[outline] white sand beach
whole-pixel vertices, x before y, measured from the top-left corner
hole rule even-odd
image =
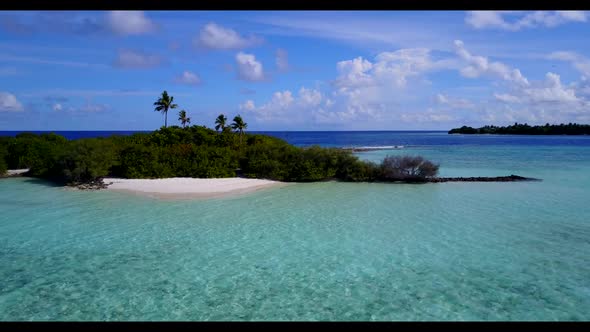
[[[6,173],[7,176],[17,176],[25,173],[29,171],[29,169],[17,169],[13,170],[7,170]]]
[[[107,190],[131,193],[152,197],[159,198],[179,199],[186,198],[215,198],[238,195],[275,187],[284,186],[288,183],[276,181],[256,179],[238,178],[175,178],[153,179],[134,179],[104,178],[104,183],[109,185]]]

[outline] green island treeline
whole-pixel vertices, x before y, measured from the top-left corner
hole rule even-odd
[[[0,174],[4,174],[7,169],[29,169],[27,175],[65,184],[78,184],[91,182],[107,177],[134,178],[165,178],[174,177],[219,178],[241,176],[251,178],[267,179],[290,182],[305,182],[330,180],[353,181],[393,181],[420,182],[437,175],[439,166],[420,157],[402,156],[388,157],[380,164],[360,160],[348,150],[315,146],[304,148],[291,145],[285,141],[271,136],[246,133],[247,123],[238,114],[230,125],[226,116],[221,113],[215,120],[215,130],[199,125],[186,126],[191,122],[185,110],[180,110],[178,119],[183,126],[167,127],[167,111],[178,107],[165,91],[154,105],[156,110],[165,114],[165,126],[151,133],[136,133],[128,136],[114,135],[102,138],[87,138],[71,140],[53,133],[36,134],[23,132],[13,137],[0,137]]]
[[[108,176],[126,178],[157,178],[178,177],[217,178],[241,176],[254,178],[302,182],[330,180],[355,181],[377,181],[382,180],[417,181],[437,174],[438,166],[419,157],[387,157],[381,165],[360,160],[349,151],[335,148],[325,148],[314,146],[306,148],[296,147],[280,139],[264,135],[233,132],[227,129],[218,131],[195,125],[188,127],[164,127],[151,133],[137,133],[127,136],[114,135],[106,138],[89,138],[70,140],[53,133],[35,134],[22,132],[15,137],[0,137],[0,174],[9,169],[30,169],[27,175],[66,184],[76,184],[88,182]]]
[[[522,124],[516,123],[513,125],[502,127],[489,125],[479,128],[464,126],[452,129],[447,133],[452,134],[498,134],[521,135],[590,135],[590,125],[572,123],[555,125],[548,124],[536,126],[531,126],[527,124]]]

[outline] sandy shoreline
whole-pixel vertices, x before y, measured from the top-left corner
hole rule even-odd
[[[287,183],[276,181],[256,179],[238,178],[176,178],[154,179],[134,179],[104,178],[104,183],[107,184],[111,183],[106,190],[136,194],[153,198],[168,199],[215,198],[227,197],[244,194],[266,189],[279,187],[287,185]]]
[[[14,169],[12,170],[7,170],[5,175],[8,176],[19,176],[29,171],[29,169]]]

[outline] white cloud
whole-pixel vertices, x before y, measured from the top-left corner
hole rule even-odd
[[[424,78],[427,73],[458,68],[458,63],[452,59],[433,59],[430,50],[422,48],[402,49],[396,51],[379,53],[372,62],[362,57],[341,61],[336,64],[337,76],[325,93],[317,89],[302,87],[296,96],[288,90],[275,92],[268,102],[259,107],[253,107],[252,113],[256,115],[257,121],[290,125],[307,122],[313,124],[347,126],[367,126],[371,123],[386,119],[399,118],[400,103],[420,99],[413,93],[408,93],[408,88],[413,87],[417,84],[425,84]],[[472,106],[467,100],[456,98],[446,106],[467,108]],[[245,103],[240,108],[245,109]],[[431,118],[437,118],[433,114]]]
[[[256,108],[254,103],[252,100],[248,100],[238,106],[240,110],[251,111],[255,110],[255,108]]]
[[[369,72],[373,66],[371,62],[361,57],[358,57],[352,60],[341,61],[337,63],[337,70],[339,75],[335,82],[338,87],[345,88],[374,85],[372,76]]]
[[[572,88],[568,88],[563,86],[560,80],[560,76],[550,72],[546,74],[546,80],[540,86],[523,89],[524,95],[528,97],[533,102],[558,102],[563,103],[576,102],[580,101]]]
[[[107,16],[108,25],[113,32],[123,35],[138,35],[152,32],[156,30],[156,26],[150,19],[146,17],[143,11],[110,11]]]
[[[287,90],[275,92],[269,101],[261,106],[257,107],[252,100],[248,100],[238,106],[240,110],[248,111],[255,116],[257,121],[266,122],[284,123],[287,124],[302,123],[308,120],[307,114],[321,108],[321,104],[324,99],[323,95],[319,91],[302,87],[299,91],[298,95],[294,96],[291,91]]]
[[[360,56],[352,60],[341,61],[337,63],[337,68],[339,75],[335,82],[336,85],[342,89],[375,86],[393,86],[401,88],[406,86],[410,78],[417,78],[429,72],[438,70],[451,69],[456,67],[456,62],[450,59],[440,60],[433,60],[430,54],[430,50],[423,48],[416,48],[412,49],[401,49],[396,51],[379,53],[375,58],[374,64]]]
[[[55,111],[60,111],[64,108],[63,107],[60,103],[57,103],[53,105],[52,108]]]
[[[0,112],[10,112],[17,111],[15,112],[23,111],[23,107],[21,103],[17,100],[16,96],[8,92],[0,92]]]
[[[553,60],[559,60],[563,61],[570,62],[573,67],[581,73],[587,77],[590,77],[590,59],[589,59],[574,52],[558,51],[560,52],[554,52],[550,54],[547,58]]]
[[[200,77],[196,74],[189,71],[184,71],[180,76],[176,77],[174,81],[177,83],[181,84],[192,85],[197,85],[201,83],[201,81]]]
[[[289,69],[288,54],[286,50],[282,49],[278,49],[276,52],[276,64],[277,68],[281,71],[285,71]]]
[[[144,53],[145,52],[131,50],[127,49],[128,50],[119,50],[117,57],[114,63],[115,67],[126,68],[132,68],[137,69],[144,68],[151,68],[159,66],[163,61],[161,57],[157,55]]]
[[[548,72],[543,80],[529,80],[519,70],[503,63],[491,61],[487,57],[470,53],[461,41],[454,41],[456,57],[435,58],[430,50],[422,48],[402,49],[391,52],[381,52],[372,61],[362,57],[341,61],[336,64],[337,74],[335,79],[322,90],[302,87],[297,94],[287,90],[275,92],[267,102],[257,107],[251,99],[240,105],[240,110],[247,110],[259,124],[265,127],[275,125],[279,128],[318,128],[335,127],[355,129],[395,128],[397,124],[418,129],[467,124],[507,124],[515,121],[535,123],[576,121],[590,116],[590,83],[587,79],[569,84],[562,83],[561,76]],[[468,98],[441,93],[431,95],[432,108],[426,108],[424,94],[418,91],[428,91],[429,83],[426,76],[430,73],[444,70],[458,70],[464,78],[482,77],[492,80],[491,86]],[[581,62],[584,58],[572,53],[552,54],[557,60]],[[504,91],[490,91],[492,87],[504,88]]]
[[[90,113],[102,112],[107,110],[110,109],[110,106],[106,104],[96,104],[87,103],[87,104],[82,106],[75,110],[79,112]]]
[[[198,37],[194,41],[195,46],[198,46],[210,49],[223,50],[229,50],[242,49],[259,45],[262,41],[262,39],[256,36],[242,37],[239,33],[232,29],[223,27],[214,23],[207,23],[201,30]]]
[[[437,104],[442,105],[448,106],[455,109],[464,109],[473,108],[474,104],[468,100],[467,99],[450,97],[446,95],[438,93],[435,97]]]
[[[399,119],[402,122],[413,124],[417,123],[424,124],[437,124],[450,122],[456,120],[455,116],[448,114],[442,111],[438,111],[431,109],[426,110],[428,111],[422,112],[408,113],[404,113],[400,114]]]
[[[517,31],[526,28],[533,28],[541,26],[548,27],[554,27],[571,22],[586,22],[588,18],[587,12],[583,11],[536,11],[532,12],[490,11],[469,11],[465,19],[466,23],[477,29],[493,28],[511,31]],[[507,21],[505,16],[517,16],[517,20]]]
[[[574,88],[565,87],[561,82],[560,76],[554,73],[547,73],[544,81],[536,82],[527,87],[521,87],[514,89],[510,94],[506,93],[502,94],[497,93],[493,96],[499,101],[509,103],[525,103],[530,106],[543,103],[554,103],[568,107],[571,107],[571,103],[579,103],[584,104],[585,102],[581,99],[577,97]]]
[[[257,61],[254,55],[241,52],[236,55],[236,59],[238,78],[242,80],[249,81],[259,81],[264,80],[264,76],[263,67],[261,63]]]
[[[460,71],[461,75],[468,78],[476,78],[485,75],[500,78],[506,81],[523,86],[527,86],[529,84],[528,80],[524,77],[518,69],[512,69],[508,66],[499,62],[490,62],[486,57],[473,55],[464,47],[464,43],[460,40],[455,40],[455,51],[458,56],[466,62],[467,66],[462,68]]]
[[[521,101],[521,99],[519,97],[515,96],[505,93],[504,94],[494,93],[494,97],[499,101],[507,103],[520,103]]]

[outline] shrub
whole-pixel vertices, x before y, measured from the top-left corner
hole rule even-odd
[[[381,173],[380,178],[386,181],[423,181],[429,177],[437,176],[439,166],[419,156],[387,156],[383,161],[380,168]]]
[[[0,142],[0,175],[4,175],[8,169],[7,164],[5,159],[7,155],[7,147]]]
[[[95,139],[82,139],[69,142],[66,145],[64,151],[57,156],[54,165],[59,169],[51,171],[50,175],[57,176],[67,183],[76,183],[89,181],[109,175],[111,167],[117,163],[117,149],[109,139],[103,139],[97,138]]]

